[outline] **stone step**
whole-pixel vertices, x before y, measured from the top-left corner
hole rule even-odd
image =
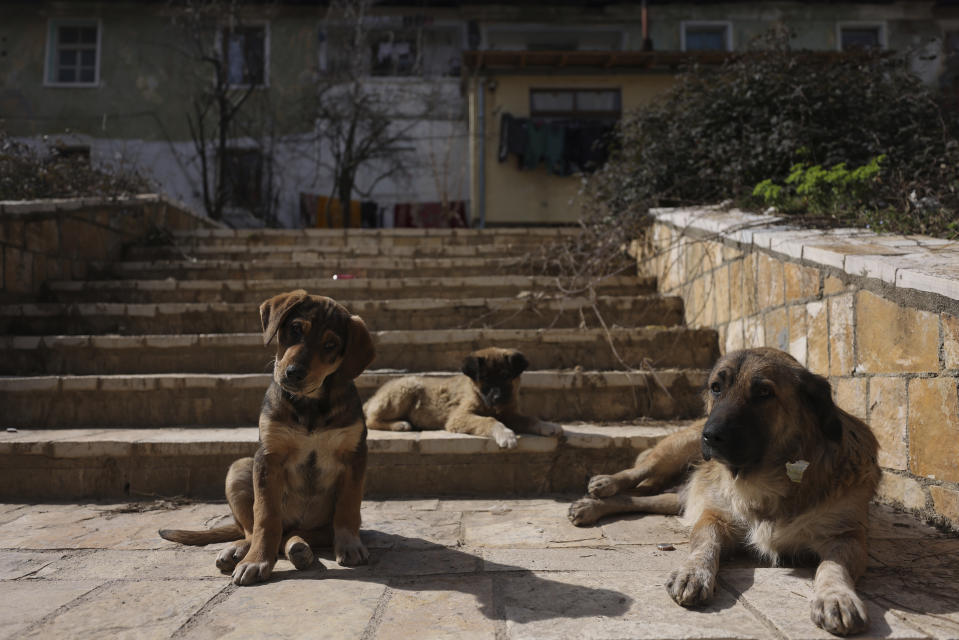
[[[312,292],[320,292],[339,301],[411,298],[502,298],[536,295],[549,297],[559,295],[556,278],[548,276],[477,276],[471,277],[397,278],[359,278],[334,280],[329,277],[320,278],[280,280],[178,280],[171,278],[160,280],[113,280],[53,281],[48,284],[49,291],[60,302],[116,302],[139,303],[180,302],[239,302],[258,303],[278,293],[302,288]],[[608,277],[591,285],[597,295],[616,296],[650,295],[656,292],[655,277],[624,276]],[[568,291],[576,284],[563,283],[562,287]]]
[[[271,380],[268,374],[146,374],[142,375],[9,377],[0,378],[0,406],[4,406],[3,427],[91,427],[123,425],[133,427],[184,426],[226,426],[248,423],[256,419],[264,392]],[[552,420],[629,420],[643,417],[668,419],[694,417],[701,412],[702,404],[700,396],[707,374],[704,369],[670,369],[646,372],[540,370],[525,372],[520,394],[523,410],[529,414]],[[388,380],[405,374],[393,371],[375,370],[366,372],[357,379],[357,387],[364,400]],[[423,375],[454,375],[450,371]]]
[[[245,260],[250,258],[258,260],[315,260],[320,258],[365,259],[380,257],[431,258],[461,258],[525,256],[536,252],[537,248],[544,246],[538,238],[535,242],[486,243],[479,244],[399,245],[391,243],[374,242],[354,243],[332,246],[322,242],[294,245],[225,245],[200,242],[159,246],[135,246],[127,248],[124,254],[125,259],[135,261],[183,259],[193,258],[211,260]]]
[[[223,498],[225,471],[235,459],[253,454],[257,447],[257,428],[244,426],[231,428],[85,429],[22,430],[16,433],[0,433],[0,500],[58,500],[152,495]],[[519,434],[517,448],[503,452],[488,438],[436,431],[399,433],[370,430],[366,494],[407,498],[414,495],[437,494],[481,496],[518,494],[527,495],[560,492],[582,492],[589,477],[599,473],[610,473],[631,465],[636,456],[684,424],[675,422],[646,422],[627,426],[584,424],[565,425],[562,439]]]
[[[496,345],[520,349],[526,356],[534,369],[608,369],[639,368],[645,365],[660,368],[709,368],[718,356],[716,331],[681,327],[653,327],[605,330],[599,329],[481,329],[414,331],[381,331],[374,334],[377,352],[373,368],[414,371],[457,370],[466,354],[480,348]],[[95,375],[129,373],[257,373],[269,371],[274,348],[263,346],[261,333],[105,336],[95,335],[65,336],[0,336],[0,375]]]
[[[607,326],[633,327],[651,325],[675,325],[683,323],[683,303],[679,297],[639,296],[600,296],[593,300],[581,297],[541,300],[530,298],[512,298],[357,300],[346,303],[352,312],[360,315],[372,330],[414,330],[468,328],[508,328],[515,329],[595,327],[601,326],[594,312],[598,310]],[[257,303],[165,303],[143,304],[101,303],[43,303],[0,305],[0,334],[19,335],[88,334],[116,333],[126,335],[151,334],[237,333],[260,329]]]
[[[312,278],[330,278],[334,276],[352,278],[382,278],[510,275],[533,275],[538,269],[524,258],[508,257],[504,258],[378,258],[345,259],[325,258],[293,262],[288,260],[244,260],[240,261],[186,260],[135,262],[126,261],[93,264],[87,277],[98,278],[137,279],[141,280],[175,278],[179,280],[250,280]]]
[[[429,247],[527,244],[534,246],[575,237],[581,233],[581,229],[577,227],[541,228],[459,229],[315,229],[293,230],[267,229],[204,229],[174,232],[172,237],[179,246],[195,245],[218,246],[242,245],[253,246],[313,246],[318,247],[371,246],[404,246],[424,248]]]

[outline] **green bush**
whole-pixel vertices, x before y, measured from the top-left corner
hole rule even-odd
[[[586,190],[596,205],[593,217],[643,215],[649,206],[715,203],[729,199],[756,208],[788,196],[788,213],[814,214],[825,224],[873,224],[880,228],[950,235],[959,210],[959,149],[956,111],[942,108],[937,95],[906,68],[902,58],[873,52],[841,55],[789,51],[782,33],[768,35],[755,50],[733,57],[717,68],[693,67],[678,76],[675,86],[656,102],[622,118],[609,163],[587,181]]]
[[[871,198],[879,186],[880,166],[886,157],[881,155],[874,158],[867,164],[851,170],[843,162],[826,170],[822,166],[799,163],[791,168],[784,186],[777,185],[772,179],[766,179],[755,186],[751,194],[755,198],[783,213],[808,213],[838,217],[855,216],[857,212],[868,211]]]

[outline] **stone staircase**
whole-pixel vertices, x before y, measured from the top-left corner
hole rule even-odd
[[[682,300],[657,296],[655,280],[631,275],[608,278],[583,295],[560,295],[554,277],[534,273],[529,254],[576,231],[572,229],[502,229],[498,230],[196,231],[176,234],[174,245],[129,247],[122,262],[92,265],[90,280],[50,282],[42,301],[0,306],[0,403],[6,432],[0,433],[0,498],[35,499],[161,495],[221,496],[224,473],[231,460],[256,450],[256,422],[273,352],[262,345],[257,307],[267,297],[296,288],[333,297],[364,318],[375,337],[378,358],[356,383],[364,399],[388,379],[411,372],[441,375],[457,372],[464,354],[492,344],[519,348],[532,363],[523,377],[521,400],[525,412],[564,423],[564,440],[521,435],[518,449],[501,452],[491,440],[442,432],[371,432],[368,492],[373,495],[450,494],[531,494],[582,490],[590,474],[618,469],[701,409],[699,396],[707,370],[719,353],[715,332],[684,327]]]

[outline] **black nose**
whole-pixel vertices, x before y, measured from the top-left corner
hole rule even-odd
[[[704,443],[713,446],[718,446],[724,443],[724,436],[721,434],[719,429],[713,428],[707,425],[702,434],[702,439]]]
[[[291,381],[300,382],[305,378],[307,371],[306,367],[298,364],[291,364],[286,368],[285,375],[286,379]]]

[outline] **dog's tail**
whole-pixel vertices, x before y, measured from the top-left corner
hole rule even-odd
[[[157,532],[164,539],[186,545],[199,546],[216,543],[238,540],[244,537],[243,529],[238,524],[234,524],[201,531],[161,529]]]

